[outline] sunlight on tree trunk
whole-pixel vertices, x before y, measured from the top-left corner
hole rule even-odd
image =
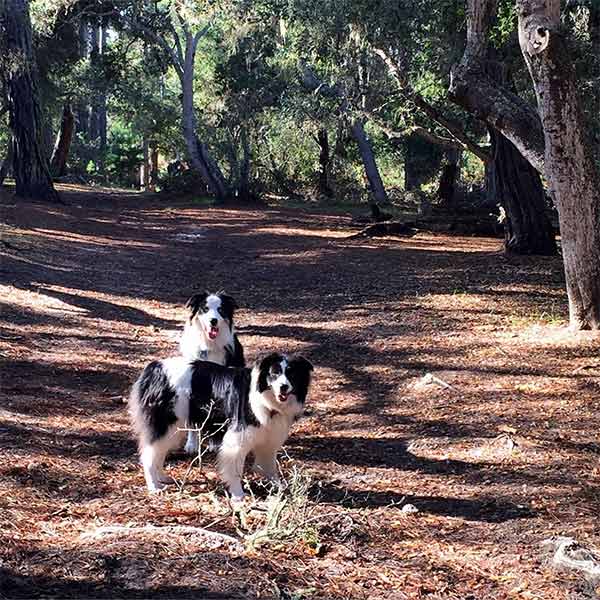
[[[573,64],[569,59],[569,51],[560,27],[560,2],[556,0],[516,0],[519,19],[519,41],[534,84],[545,137],[545,171],[559,215],[563,256],[569,302],[570,325],[574,329],[600,329],[600,193],[600,182],[593,159],[590,155],[585,125],[578,96]]]

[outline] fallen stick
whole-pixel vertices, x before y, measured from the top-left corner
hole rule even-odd
[[[108,537],[124,538],[138,535],[163,536],[191,536],[203,538],[213,543],[217,543],[215,547],[226,545],[232,546],[234,550],[243,551],[243,546],[238,539],[228,535],[212,531],[199,527],[178,525],[168,526],[152,526],[154,525],[126,527],[128,526],[113,525],[115,526],[101,526],[92,531],[85,532],[80,535],[81,539],[94,541],[104,539]]]
[[[597,583],[600,579],[600,558],[596,554],[581,546],[573,538],[558,536],[543,541],[541,545],[553,551],[551,562],[556,567],[582,572],[588,580]]]
[[[420,381],[419,383],[427,385],[428,384],[435,383],[447,389],[454,391],[458,391],[456,388],[442,379],[436,376],[431,373],[426,373]]]

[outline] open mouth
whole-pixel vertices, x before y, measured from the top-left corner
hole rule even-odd
[[[209,330],[208,331],[208,337],[212,340],[216,339],[219,333],[219,328],[215,326],[211,326]]]
[[[279,392],[278,396],[278,400],[283,403],[285,403],[287,400],[289,393],[290,392]]]

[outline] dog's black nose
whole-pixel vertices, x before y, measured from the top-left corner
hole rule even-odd
[[[289,386],[286,384],[282,384],[280,387],[280,391],[284,393],[288,391]]]
[[[216,327],[218,323],[218,320],[216,318],[212,318],[210,322],[211,326]]]

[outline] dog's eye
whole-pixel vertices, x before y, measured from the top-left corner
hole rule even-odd
[[[205,306],[203,309],[204,312],[208,312],[210,310],[209,306]]]
[[[273,375],[277,375],[281,374],[281,367],[277,365],[271,368],[271,371]]]

